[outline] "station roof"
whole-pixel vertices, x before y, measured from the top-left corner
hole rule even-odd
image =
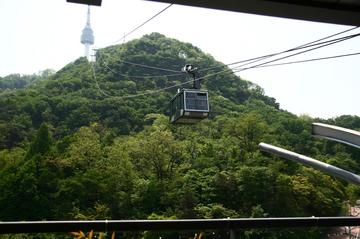
[[[239,0],[235,1],[231,0],[156,0],[149,0],[151,1],[171,3],[192,6],[231,11],[255,14],[304,20],[338,24],[347,25],[360,26],[360,0]]]
[[[234,0],[171,0],[147,0],[152,1],[199,7],[247,13],[295,19],[312,21],[347,25],[360,26],[360,0]],[[69,2],[101,6],[102,0],[66,0]]]
[[[90,5],[101,6],[102,0],[67,0],[67,2],[77,3],[82,4]]]

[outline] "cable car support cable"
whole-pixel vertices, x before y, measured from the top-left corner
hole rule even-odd
[[[327,46],[351,39],[359,36],[360,34],[356,34],[333,40],[324,45],[322,45],[309,49],[299,52],[286,56],[268,61],[263,63],[257,64],[257,65],[244,68],[238,68],[243,66],[237,66],[233,68],[226,69],[221,71],[209,74],[206,75],[202,77],[198,77],[196,80],[201,80],[209,78],[219,74],[226,73],[234,73],[250,69],[264,67],[268,64],[271,63],[288,58],[293,56],[298,55],[318,49]],[[133,98],[138,96],[142,96],[156,93],[177,87],[187,84],[191,82],[194,82],[194,79],[189,81],[188,81],[178,84],[171,86],[166,87],[148,92],[145,92],[137,94],[128,95],[122,96],[110,96],[111,97],[115,97],[121,99],[129,98]],[[106,95],[109,96],[107,93]],[[307,46],[310,47],[312,46]]]

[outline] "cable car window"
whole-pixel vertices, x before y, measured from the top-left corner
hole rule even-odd
[[[196,97],[196,93],[192,92],[186,92],[186,98],[189,99],[195,99]]]
[[[198,100],[197,103],[197,109],[202,110],[208,110],[207,100]]]
[[[187,97],[186,102],[186,108],[189,109],[196,109],[196,100],[194,99],[188,99]]]
[[[208,111],[208,100],[207,93],[205,92],[185,92],[185,96],[186,108],[187,110],[204,111]]]

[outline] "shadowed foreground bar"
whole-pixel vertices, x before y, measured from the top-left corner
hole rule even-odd
[[[108,220],[86,221],[38,221],[16,222],[0,222],[0,234],[17,233],[35,233],[58,232],[68,232],[81,230],[109,231],[142,231],[163,230],[163,231],[172,230],[219,229],[220,230],[260,228],[275,228],[298,227],[322,227],[345,226],[360,226],[360,217],[297,217],[293,218],[252,218],[230,219],[196,219],[174,220]]]

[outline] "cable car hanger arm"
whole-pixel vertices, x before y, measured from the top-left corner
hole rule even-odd
[[[186,64],[182,69],[181,71],[185,73],[190,74],[193,78],[193,89],[199,89],[201,88],[200,83],[201,79],[199,74],[197,70],[199,69],[190,64]]]

